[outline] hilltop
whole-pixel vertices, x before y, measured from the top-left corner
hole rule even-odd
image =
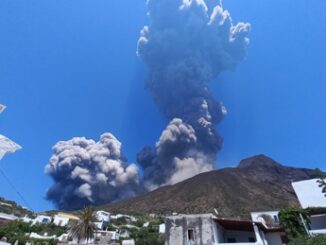
[[[276,210],[287,207],[297,207],[299,204],[291,185],[291,182],[313,178],[315,177],[315,170],[310,169],[289,167],[283,165],[264,155],[258,155],[242,160],[235,168],[226,168],[203,173],[176,184],[159,188],[153,191],[137,197],[119,202],[106,205],[99,208],[113,212],[117,212],[145,214],[153,213],[160,214],[171,214],[172,212],[185,213],[201,213],[212,212],[215,207],[222,216],[247,216],[252,211]]]

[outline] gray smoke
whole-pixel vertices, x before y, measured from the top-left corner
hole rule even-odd
[[[54,179],[54,185],[47,191],[47,198],[55,203],[61,209],[76,209],[88,204],[100,205],[134,196],[145,189],[150,190],[166,184],[173,184],[200,173],[214,169],[217,153],[222,146],[223,141],[221,136],[216,132],[215,127],[222,119],[226,113],[225,107],[213,97],[207,86],[207,82],[215,79],[222,71],[233,70],[240,61],[244,59],[249,41],[247,37],[250,27],[248,23],[233,24],[229,13],[223,10],[216,0],[177,0],[147,0],[150,25],[144,27],[139,38],[137,54],[150,67],[150,73],[146,85],[158,107],[170,122],[163,131],[154,148],[146,147],[137,155],[137,160],[142,169],[144,179],[140,179],[136,164],[128,164],[121,151],[121,143],[111,134],[103,134],[98,142],[81,137],[59,142],[53,147],[53,154],[45,170]]]
[[[213,0],[209,0],[209,6],[202,0],[148,0],[147,4],[150,21],[150,25],[143,28],[138,43],[137,55],[150,67],[149,77],[146,83],[146,87],[150,92],[155,102],[170,122],[153,149],[146,147],[138,155],[137,160],[144,170],[144,181],[147,188],[152,189],[162,185],[172,184],[193,176],[199,173],[213,169],[216,161],[217,153],[220,149],[223,141],[220,135],[214,129],[226,113],[224,106],[214,98],[207,87],[207,82],[213,80],[224,70],[233,70],[240,61],[244,59],[249,41],[247,36],[250,28],[248,23],[233,24],[229,13],[225,11]]]
[[[82,137],[77,137],[67,141],[61,141],[54,145],[53,150],[53,154],[45,169],[46,173],[52,177],[55,183],[47,192],[47,199],[53,201],[59,209],[71,210],[83,207],[85,205],[93,204],[100,205],[134,196],[139,192],[139,180],[138,169],[135,164],[128,164],[121,151],[121,143],[110,133],[103,134],[98,142]]]

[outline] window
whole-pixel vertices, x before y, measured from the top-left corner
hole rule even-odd
[[[253,237],[249,237],[248,240],[250,242],[256,242],[256,239]]]
[[[279,221],[278,216],[276,215],[273,216],[274,221],[278,223]]]
[[[188,229],[188,239],[189,243],[190,241],[194,242],[195,240],[194,233],[194,229]],[[194,244],[193,242],[192,244]]]
[[[47,218],[43,218],[42,221],[42,223],[50,223],[50,220]]]
[[[236,239],[234,238],[228,238],[227,241],[227,243],[236,243]]]

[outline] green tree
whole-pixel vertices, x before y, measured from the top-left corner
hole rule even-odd
[[[56,244],[56,240],[50,240],[30,239],[27,234],[34,232],[41,234],[48,233],[48,235],[55,235],[59,236],[65,232],[65,229],[61,227],[57,227],[53,225],[41,224],[32,226],[32,225],[24,222],[20,220],[16,220],[0,226],[0,238],[5,237],[7,238],[9,243],[14,244],[17,240],[19,245],[23,245],[28,241],[33,241],[34,244],[37,245],[47,244],[52,245]]]
[[[31,225],[23,222],[24,221],[16,220],[0,226],[0,238],[4,236],[8,238],[9,240],[12,237],[19,235],[23,236],[26,233],[31,232]]]
[[[131,234],[131,238],[135,239],[136,245],[164,245],[164,238],[156,231],[150,228],[142,228],[138,231],[132,232]]]
[[[312,237],[302,236],[297,238],[290,241],[289,245],[326,245],[326,235],[319,235]]]
[[[69,230],[69,234],[73,239],[77,239],[78,243],[82,241],[84,241],[87,243],[93,239],[95,235],[96,225],[95,227],[96,218],[93,211],[93,208],[89,207],[85,207],[80,213],[80,220],[74,223]]]
[[[279,218],[281,226],[283,227],[286,233],[290,240],[303,236],[307,235],[303,222],[308,226],[310,223],[308,213],[308,211],[304,209],[296,208],[288,208],[281,210],[279,213]],[[303,220],[303,221],[302,223],[301,216]]]
[[[317,168],[316,171],[316,175],[318,179],[317,181],[318,185],[322,190],[322,194],[323,192],[326,198],[326,174],[321,171],[321,170]]]

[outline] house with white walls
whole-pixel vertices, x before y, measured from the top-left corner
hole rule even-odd
[[[46,233],[42,235],[38,235],[40,234],[34,232],[30,233],[29,237],[31,238],[43,240],[50,240],[58,238],[54,235],[50,236]]]
[[[110,215],[112,215],[108,212],[104,211],[96,211],[95,215],[97,220],[95,223],[96,227],[100,230],[101,230],[105,229],[108,225],[110,221]]]
[[[31,218],[27,216],[23,216],[25,217],[22,217],[19,219],[26,223],[31,223],[32,224],[34,220],[34,218]]]
[[[217,217],[211,214],[201,214],[197,215],[182,215],[170,216],[166,218],[166,231],[165,235],[166,239],[166,245],[176,245],[174,244],[183,245],[197,244],[206,245],[230,244],[247,245],[283,245],[285,242],[285,232],[279,227],[267,227],[261,222],[249,220],[223,219],[223,218]]]
[[[0,224],[4,224],[15,220],[19,218],[17,217],[16,216],[12,214],[0,213]]]
[[[115,214],[117,215],[112,215],[109,217],[113,220],[116,220],[120,218],[125,218],[125,219],[130,221],[131,222],[136,222],[137,220],[137,218],[133,216],[124,214]]]
[[[280,227],[281,227],[279,221],[279,211],[261,211],[259,212],[252,212],[251,215],[251,219],[252,221],[260,223],[265,227],[270,230],[271,230],[272,228],[273,232],[267,232],[264,234],[267,242],[269,243],[267,244],[282,244],[288,241],[284,232]]]
[[[292,183],[293,188],[298,198],[300,204],[302,208],[310,210],[310,223],[309,230],[310,234],[314,235],[319,234],[326,234],[326,198],[324,193],[322,193],[322,189],[318,183],[318,179],[310,179],[312,180],[307,180],[295,182]]]
[[[55,215],[54,214],[53,220],[53,224],[55,224],[57,226],[63,227],[67,226],[70,222],[76,221],[80,220],[78,219],[80,218],[74,215],[60,212]]]
[[[37,217],[33,220],[32,225],[39,224],[50,224],[52,221],[52,217],[47,215],[39,214],[41,215],[37,215]]]

